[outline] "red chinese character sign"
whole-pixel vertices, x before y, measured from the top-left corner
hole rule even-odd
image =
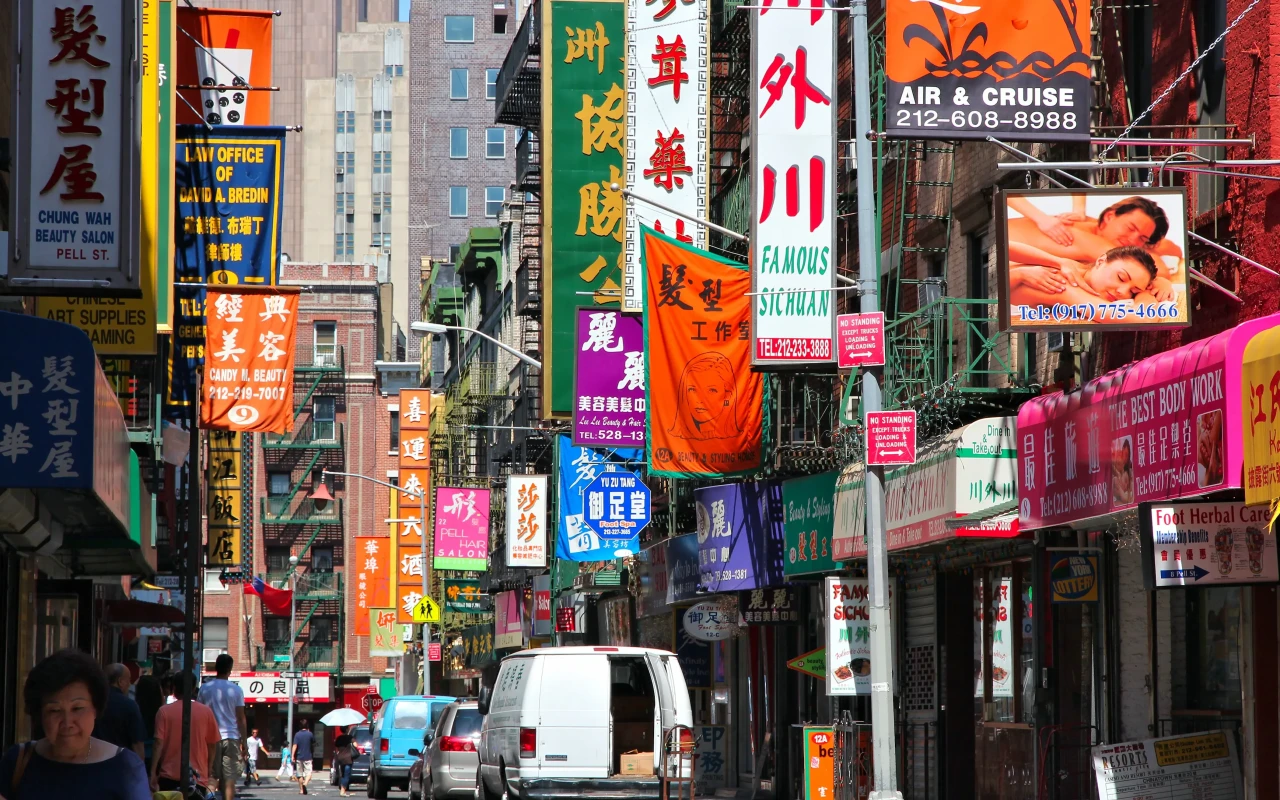
[[[506,489],[506,561],[508,567],[545,567],[547,563],[547,477],[543,475],[510,475]]]
[[[24,67],[15,105],[18,151],[14,160],[17,218],[9,257],[9,279],[26,294],[61,294],[88,286],[98,295],[138,295],[141,286],[137,252],[139,158],[136,149],[138,126],[134,111],[136,85],[131,70],[137,26],[137,3],[118,0],[92,3],[22,0],[15,21],[19,21]]]
[[[204,379],[201,389],[201,428],[253,432],[287,433],[293,428],[293,374],[299,294],[296,290],[244,287],[207,291],[208,312],[206,328]]]
[[[836,119],[835,36],[838,13],[826,10],[822,0],[761,0],[753,14],[752,129],[752,281],[753,365],[783,365],[832,361],[835,315],[835,123]]]
[[[690,217],[707,218],[709,146],[708,119],[709,55],[709,0],[629,0],[627,7],[627,74],[626,187],[640,198],[651,198]],[[642,310],[644,286],[641,264],[639,226],[644,225],[704,249],[706,245],[706,228],[689,220],[638,201],[627,203],[624,276],[622,311],[638,313]]]
[[[893,411],[870,412],[866,414],[866,462],[874,466],[905,465],[914,463],[916,459],[916,441],[917,419],[915,410]]]

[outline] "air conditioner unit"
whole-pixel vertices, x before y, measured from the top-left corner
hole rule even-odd
[[[204,648],[202,651],[202,662],[205,664],[213,664],[219,656],[225,653],[227,651],[217,648]]]
[[[337,167],[335,173],[337,176],[341,176],[345,175],[345,168],[341,167]]]
[[[1048,332],[1046,336],[1047,342],[1047,349],[1051,352],[1061,352],[1069,349],[1071,345],[1071,339],[1069,333],[1060,331],[1058,332]]]

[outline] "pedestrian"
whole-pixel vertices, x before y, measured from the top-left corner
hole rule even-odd
[[[132,675],[124,664],[114,663],[105,668],[109,689],[105,711],[97,719],[93,735],[109,743],[132,750],[146,763],[145,743],[148,737],[142,715],[137,703],[128,696]]]
[[[145,768],[135,752],[93,737],[94,726],[107,707],[109,691],[107,676],[90,656],[69,648],[44,658],[27,676],[23,689],[23,701],[38,739],[12,748],[0,759],[0,795],[9,800],[79,800],[90,796],[98,800],[152,800]]]
[[[245,775],[245,786],[249,787],[251,779],[256,781],[258,785],[262,786],[262,781],[259,775],[257,764],[260,752],[262,756],[271,757],[264,741],[259,737],[259,730],[255,727],[246,742],[248,764]]]
[[[181,790],[181,753],[183,709],[181,701],[161,707],[156,715],[154,752],[150,765],[150,786],[153,792]],[[191,705],[190,765],[198,778],[209,779],[216,752],[221,736],[214,712],[206,704],[193,700]],[[180,699],[195,691],[195,680],[192,674],[185,672],[174,677],[173,683],[174,691]]]
[[[300,727],[294,738],[292,748],[292,755],[295,766],[295,774],[299,784],[301,794],[308,794],[307,787],[311,779],[313,767],[313,736],[309,729],[309,724],[305,719],[300,721]]]
[[[341,796],[350,796],[349,790],[353,763],[355,759],[354,740],[349,727],[334,739],[333,746],[333,763],[338,767]]]
[[[205,682],[200,688],[198,699],[213,711],[218,725],[220,737],[212,767],[212,775],[219,780],[220,791],[225,800],[234,800],[236,783],[241,773],[241,760],[245,753],[245,742],[247,725],[244,709],[244,695],[240,687],[229,680],[234,661],[231,656],[225,653],[218,656],[215,662],[215,677]]]
[[[141,714],[146,733],[146,750],[144,763],[150,763],[154,744],[156,714],[164,705],[161,680],[168,668],[157,659],[150,673],[142,676],[136,684],[135,699]]]

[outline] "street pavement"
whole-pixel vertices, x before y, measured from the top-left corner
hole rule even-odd
[[[242,781],[237,787],[237,800],[283,800],[294,797],[300,797],[297,782],[277,782],[274,777],[264,776],[264,783],[260,786],[255,785],[245,788]],[[317,796],[329,798],[336,798],[340,796],[340,788],[329,784],[329,769],[315,772],[311,782],[308,786],[308,796]],[[353,783],[351,787],[352,797],[366,798],[366,785]],[[388,797],[395,798],[407,798],[407,793],[392,791]]]

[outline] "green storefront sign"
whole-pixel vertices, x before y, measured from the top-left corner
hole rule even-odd
[[[444,610],[448,612],[478,614],[486,612],[485,596],[482,592],[478,580],[456,579],[444,579],[444,593],[445,597]]]
[[[785,518],[784,539],[784,574],[789,576],[833,572],[839,567],[833,557],[834,495],[838,472],[829,472],[785,481],[781,487]]]
[[[625,139],[624,6],[621,0],[550,0],[543,5],[542,171],[544,191],[543,262],[544,287],[543,329],[548,340],[543,357],[543,374],[550,380],[545,385],[543,416],[567,416],[572,412],[576,341],[576,308],[593,304],[616,308],[621,298],[625,201],[622,195]]]

